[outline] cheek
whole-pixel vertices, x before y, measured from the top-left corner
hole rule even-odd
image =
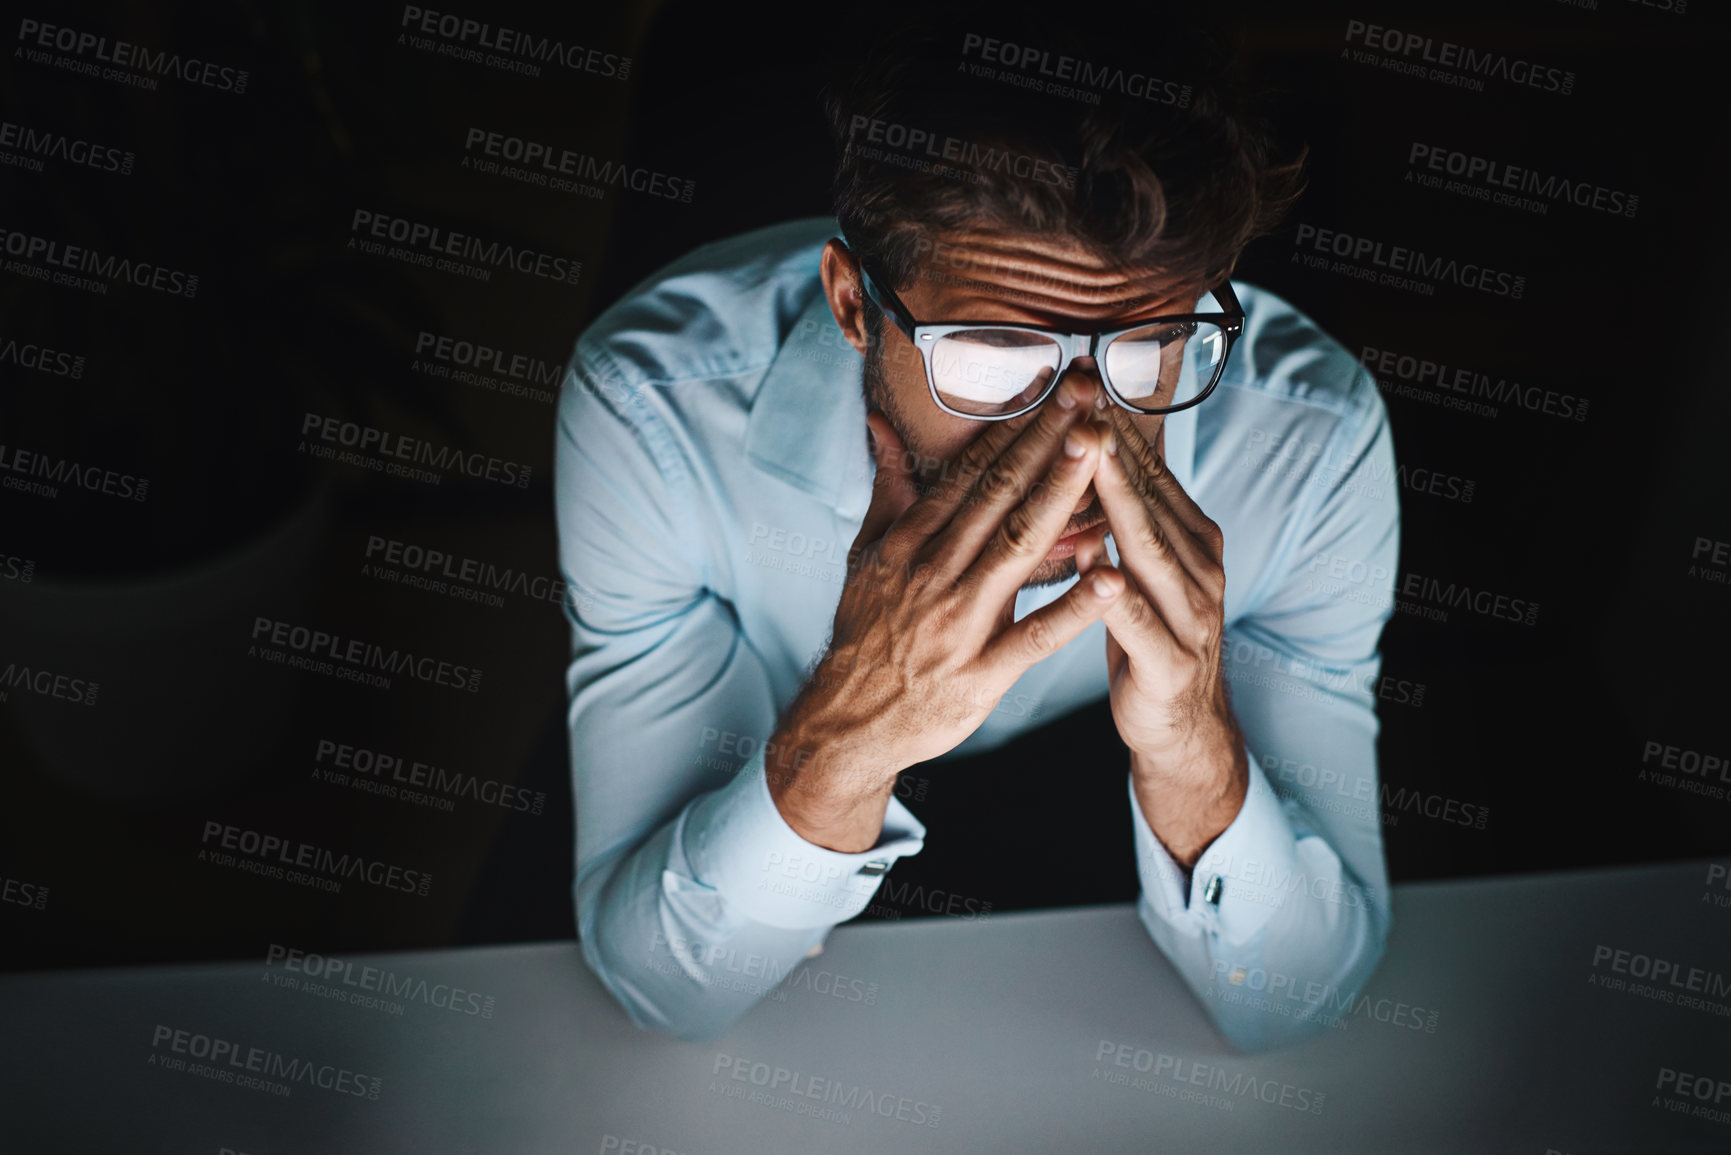
[[[904,338],[888,343],[883,351],[882,362],[885,378],[899,405],[905,410],[913,410],[912,402],[927,393],[925,371],[922,359],[914,348]]]
[[[908,447],[916,452],[927,464],[951,461],[968,444],[988,428],[988,424],[954,416],[941,410],[932,398],[923,360],[913,348],[904,341],[899,348],[887,350],[884,362],[885,380],[898,416],[904,426]]]

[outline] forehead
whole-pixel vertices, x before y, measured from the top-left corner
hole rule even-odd
[[[1071,321],[1093,324],[1194,310],[1203,288],[1180,282],[1159,270],[1115,268],[1069,238],[1034,234],[973,231],[920,241],[915,256],[917,279],[901,294],[921,320],[943,321],[947,318],[1014,321],[1055,326]]]

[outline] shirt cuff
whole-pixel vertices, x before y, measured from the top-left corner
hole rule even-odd
[[[699,800],[685,824],[687,858],[698,881],[715,889],[730,906],[756,922],[787,929],[831,926],[859,915],[874,897],[885,872],[900,856],[916,854],[923,848],[925,828],[894,796],[889,800],[881,836],[873,849],[857,853],[838,852],[807,842],[785,822],[769,793],[765,771],[765,752],[761,749],[738,771],[731,783]]]
[[[1238,815],[1201,856],[1189,877],[1154,834],[1138,803],[1132,777],[1130,784],[1137,861],[1145,903],[1158,918],[1191,935],[1213,929],[1227,944],[1240,945],[1255,936],[1290,897],[1290,884],[1297,876],[1297,837],[1278,799],[1254,756],[1247,750],[1250,784]]]

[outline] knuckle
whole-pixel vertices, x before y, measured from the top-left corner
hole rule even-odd
[[[1059,474],[1063,466],[1061,462],[1050,475],[1039,478],[1027,488],[1025,499],[1027,503],[1036,507],[1041,507],[1056,503],[1062,504],[1067,508],[1074,502],[1088,481],[1087,477],[1074,474]]]
[[[882,547],[890,528],[881,524],[875,527],[869,524],[864,524],[851,542],[848,552],[848,563],[852,564],[864,556],[867,551]]]
[[[1226,587],[1226,575],[1223,567],[1216,562],[1209,560],[1202,566],[1201,575],[1202,586],[1212,595],[1214,601],[1218,602],[1223,595]]]
[[[907,551],[913,536],[910,526],[898,523],[887,530],[875,545],[875,550],[867,550],[875,553],[875,559],[884,562],[892,561]]]
[[[974,603],[977,592],[982,583],[981,577],[970,570],[957,575],[943,584],[943,593],[950,595],[963,607],[969,607]]]
[[[1146,440],[1127,414],[1120,410],[1112,414],[1112,421],[1121,453],[1127,450],[1131,457],[1139,461],[1147,445]]]
[[[1139,627],[1145,627],[1151,624],[1153,616],[1152,608],[1144,597],[1139,596],[1127,600],[1127,606],[1128,612],[1134,624]]]
[[[1150,518],[1142,523],[1138,536],[1142,545],[1149,551],[1158,556],[1164,558],[1170,556],[1170,543],[1162,528]]]
[[[1049,618],[1043,615],[1039,615],[1026,620],[1025,641],[1032,652],[1044,654],[1053,652],[1058,648],[1059,640],[1057,633]]]
[[[1055,499],[1053,479],[1047,477],[1034,480],[1023,488],[1020,495],[1024,505],[1036,508],[1042,506]]]
[[[1001,523],[997,534],[1002,551],[1014,557],[1024,557],[1032,553],[1037,547],[1033,510],[1030,505],[1021,505],[1014,510]]]
[[[1009,431],[1001,428],[991,428],[971,442],[958,457],[958,472],[962,477],[975,476],[1002,454]],[[1013,422],[999,422],[997,426],[1013,425]]]
[[[909,550],[916,550],[943,527],[951,515],[951,510],[941,501],[928,497],[919,500],[897,521],[896,528],[906,531],[902,540],[906,542]]]
[[[1034,412],[1038,419],[1038,423],[1047,436],[1062,433],[1069,421],[1071,411],[1065,410],[1055,403],[1040,405]]]
[[[991,500],[999,499],[1012,493],[1019,482],[1012,463],[999,459],[984,470],[976,486],[979,495],[982,499]]]

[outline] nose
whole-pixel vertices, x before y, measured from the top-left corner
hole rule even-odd
[[[1102,393],[1097,362],[1093,357],[1084,355],[1075,358],[1065,367],[1063,376],[1081,382],[1086,381],[1098,392]]]
[[[1078,356],[1065,368],[1060,381],[1060,387],[1065,385],[1076,390],[1078,398],[1084,404],[1091,405],[1096,412],[1107,410],[1114,403],[1105,388],[1099,372],[1097,361],[1092,356]]]
[[[1078,403],[1085,407],[1097,408],[1104,394],[1097,377],[1091,377],[1085,374],[1075,374],[1066,369],[1055,388],[1053,393],[1061,392],[1074,396]]]

